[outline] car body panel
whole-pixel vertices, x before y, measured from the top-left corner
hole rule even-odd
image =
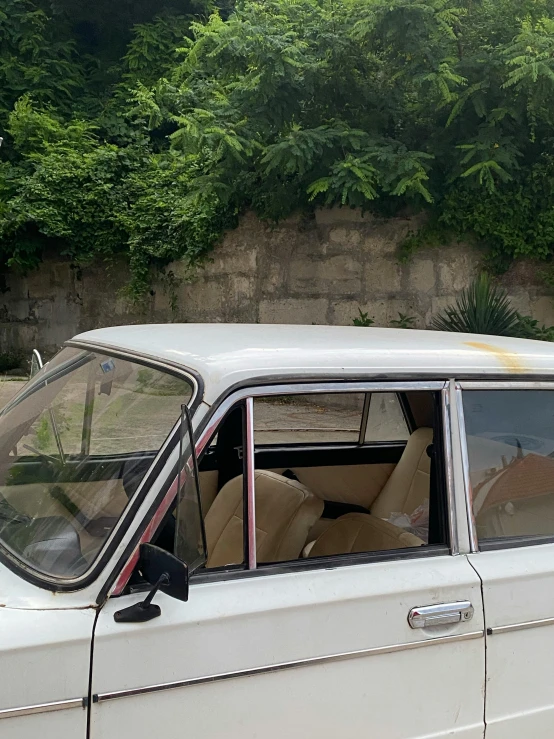
[[[0,612],[0,736],[4,739],[30,739],[38,736],[42,739],[75,739],[86,736],[91,647],[96,610],[91,608],[79,609],[17,609],[2,607]]]
[[[301,739],[314,734],[327,739],[371,730],[383,737],[460,737],[474,739],[483,736],[484,641],[480,583],[465,557],[438,556],[413,560],[376,563],[191,585],[189,602],[184,604],[162,595],[156,599],[162,610],[161,617],[145,624],[115,623],[112,613],[137,600],[137,595],[110,599],[100,614],[95,634],[91,739],[127,739],[156,732],[166,739],[176,739],[184,734],[247,739],[260,736],[276,739],[285,735]],[[469,599],[476,610],[468,622],[419,630],[408,626],[408,613],[413,606]],[[161,684],[202,679],[201,684],[159,690]],[[236,674],[250,669],[268,668],[252,676]],[[140,694],[127,696],[117,692],[138,690]],[[300,663],[293,669],[283,668],[283,663]],[[319,665],[318,659],[326,656],[335,658]]]

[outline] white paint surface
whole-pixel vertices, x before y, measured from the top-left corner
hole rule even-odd
[[[522,624],[554,617],[554,544],[543,545],[500,550],[470,555],[469,559],[482,579],[487,628],[493,628],[493,634],[487,637],[487,676],[486,701],[487,739],[552,739],[554,723],[554,624],[510,631],[494,634],[494,628]]]
[[[9,709],[86,697],[88,693],[91,642],[95,613],[94,609],[68,610],[23,610],[0,607],[0,710]],[[87,711],[83,708],[73,708],[68,710],[7,718],[0,718],[0,738],[5,739],[86,739]]]

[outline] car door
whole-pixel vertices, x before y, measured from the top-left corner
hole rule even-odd
[[[463,430],[467,436],[466,476],[474,552],[469,559],[482,580],[487,637],[486,739],[514,739],[526,736],[541,739],[551,738],[554,719],[554,702],[552,656],[554,641],[554,383],[511,382],[463,382],[458,390],[459,405],[462,411]]]
[[[456,736],[471,739],[483,736],[484,641],[480,580],[464,555],[458,554],[461,538],[457,532],[451,459],[444,460],[444,504],[449,507],[449,545],[435,545],[414,549],[289,562],[258,568],[249,548],[246,570],[193,574],[187,604],[158,593],[154,601],[161,607],[161,616],[145,623],[116,623],[114,614],[144,597],[134,592],[108,599],[101,611],[95,628],[90,739],[123,739],[154,734],[170,739],[186,735],[214,737],[326,737],[349,736],[355,733],[399,738]],[[253,396],[283,393],[281,388],[260,388],[237,392],[216,410],[208,430],[197,440],[200,451],[217,427],[216,423],[236,401],[246,398],[247,539],[250,543],[255,527],[254,495]],[[370,390],[403,391],[420,387],[415,383],[327,385],[327,391]],[[424,387],[443,396],[441,430],[448,429],[447,392],[443,383],[426,383]],[[450,446],[450,434],[435,440],[443,455]],[[303,391],[322,392],[316,384]]]

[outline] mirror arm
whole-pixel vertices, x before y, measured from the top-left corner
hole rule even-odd
[[[114,613],[114,620],[119,623],[139,623],[148,621],[161,615],[161,610],[159,606],[151,602],[162,585],[169,584],[170,579],[168,573],[163,573],[152,588],[144,600]]]

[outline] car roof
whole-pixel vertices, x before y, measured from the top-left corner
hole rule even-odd
[[[204,383],[204,400],[211,404],[232,386],[253,379],[261,381],[276,377],[286,380],[308,379],[312,380],[342,377],[356,379],[378,377],[479,378],[484,377],[545,376],[554,375],[554,343],[505,337],[420,330],[346,326],[253,324],[179,324],[173,323],[120,326],[93,330],[76,336],[72,341],[121,350],[172,363],[200,375]]]

